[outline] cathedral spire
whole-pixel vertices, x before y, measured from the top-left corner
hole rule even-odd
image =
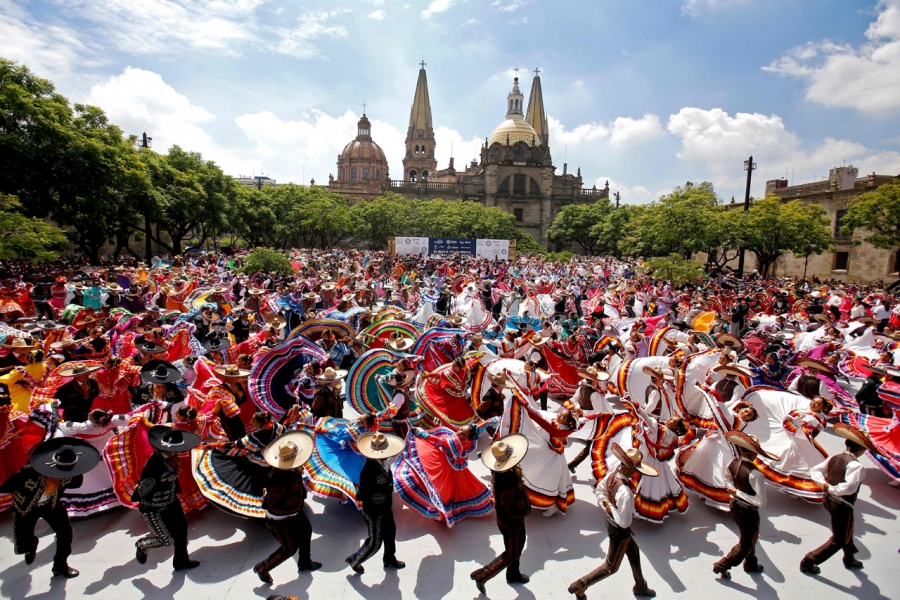
[[[426,63],[423,60],[420,64],[419,74],[410,116],[407,140],[414,139],[434,140],[432,121],[432,117],[425,67]]]
[[[541,139],[541,143],[545,146],[549,146],[549,129],[542,94],[541,80],[539,75],[540,70],[536,68],[533,82],[526,113],[526,120],[530,124]]]

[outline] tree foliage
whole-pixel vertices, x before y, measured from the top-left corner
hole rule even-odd
[[[813,204],[806,204],[796,200],[785,203],[776,196],[770,195],[765,198],[755,201],[748,212],[741,214],[739,225],[742,232],[740,240],[744,247],[756,255],[761,273],[765,276],[778,258],[786,253],[793,253],[798,256],[805,257],[830,247],[832,238],[824,207]]]
[[[557,215],[547,233],[547,240],[552,243],[562,245],[573,243],[577,244],[585,254],[595,254],[601,244],[601,238],[594,233],[594,228],[607,221],[612,210],[609,199],[601,199],[591,204],[583,205],[566,205]]]
[[[64,231],[38,218],[25,216],[21,211],[21,204],[14,196],[0,196],[0,260],[23,259],[36,263],[52,261],[58,257],[58,251],[65,247],[67,239]]]
[[[704,276],[705,272],[702,264],[698,262],[684,259],[677,253],[673,253],[668,256],[652,258],[646,261],[645,266],[646,270],[655,278],[669,280],[673,285],[677,285],[688,282],[695,282],[700,278]]]
[[[244,258],[242,270],[244,274],[251,275],[258,273],[265,274],[274,272],[281,276],[289,276],[293,271],[291,261],[285,254],[266,248],[259,247],[253,250]]]
[[[865,234],[862,240],[878,248],[891,249],[900,246],[900,180],[895,179],[892,183],[882,185],[873,191],[862,194],[856,198],[849,204],[847,213],[843,217],[842,235],[851,237],[857,229],[865,229]]]

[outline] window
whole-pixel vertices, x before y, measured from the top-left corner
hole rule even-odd
[[[363,168],[363,178],[364,180],[368,180],[370,177],[370,168],[366,167],[368,168]]]
[[[516,222],[522,222],[524,217],[524,209],[518,208],[517,208],[513,210]]]
[[[526,175],[522,175],[516,174],[514,177],[514,188],[513,193],[518,195],[522,195],[526,194],[526,185],[527,179]]]
[[[423,171],[421,175],[423,181],[427,180],[428,174],[428,172],[427,171]]]
[[[834,230],[834,237],[838,239],[845,239],[848,237],[842,234],[841,234],[840,230],[843,225],[843,221],[848,211],[847,209],[841,209],[836,211]]]
[[[413,170],[412,169],[409,173],[409,181],[414,182],[418,181],[417,180],[417,171]]]
[[[833,270],[838,271],[845,271],[848,269],[849,261],[849,252],[836,252],[834,255],[834,263]]]
[[[351,170],[351,181],[357,181],[358,177],[358,171],[357,167],[352,167]]]
[[[380,181],[381,177],[380,173],[380,169],[376,169],[376,179]]]

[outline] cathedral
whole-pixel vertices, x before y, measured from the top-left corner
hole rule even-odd
[[[543,100],[540,75],[537,69],[526,106],[517,76],[507,97],[505,118],[486,139],[481,149],[480,162],[473,161],[461,171],[456,170],[453,157],[445,169],[439,169],[435,157],[435,141],[426,72],[423,63],[419,71],[406,138],[401,179],[391,179],[385,154],[372,137],[371,124],[364,113],[358,124],[358,136],[347,145],[338,157],[337,177],[329,176],[329,189],[346,196],[352,202],[370,200],[390,190],[411,198],[478,201],[489,207],[498,207],[515,216],[516,226],[546,246],[546,232],[561,209],[568,204],[589,204],[609,196],[609,187],[584,189],[580,169],[576,175],[569,174],[565,163],[561,174],[557,174],[551,157],[548,124]]]

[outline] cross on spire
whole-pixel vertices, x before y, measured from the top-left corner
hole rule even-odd
[[[420,62],[420,66],[423,70],[424,69],[427,63],[423,59],[421,63]]]
[[[517,67],[515,67],[515,71],[516,77],[517,79],[519,68]]]
[[[364,111],[363,110],[363,115],[367,114],[366,113],[366,109],[367,105],[364,101],[363,105]]]
[[[539,68],[535,68],[534,72],[536,76],[539,76],[540,70]]]

